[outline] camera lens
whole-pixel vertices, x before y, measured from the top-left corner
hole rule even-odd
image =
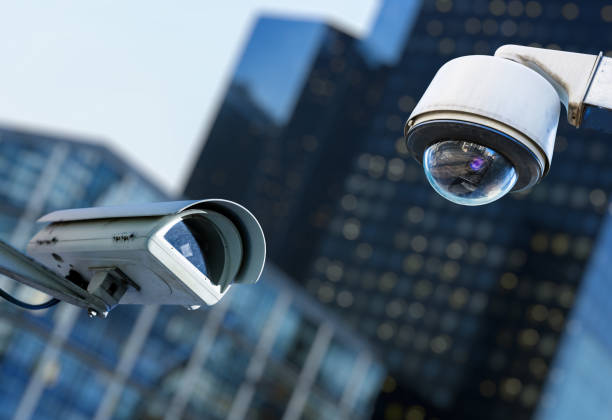
[[[509,192],[518,180],[515,169],[505,157],[490,148],[466,141],[447,140],[442,142],[436,143],[426,149],[423,159],[423,163],[427,179],[435,190],[446,199],[461,205],[482,205],[495,201]]]

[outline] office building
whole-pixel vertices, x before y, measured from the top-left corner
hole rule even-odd
[[[340,110],[364,99],[358,132],[350,132],[351,123],[331,110],[324,116],[336,121],[331,130],[314,108],[288,107],[290,121],[304,121],[330,134],[318,134],[320,152],[334,157],[330,164],[309,172],[298,164],[310,156],[281,134],[277,139],[279,154],[262,147],[267,164],[248,173],[237,171],[231,175],[247,184],[260,177],[265,180],[267,168],[290,184],[294,170],[305,189],[296,189],[292,196],[276,194],[276,213],[266,211],[262,218],[274,216],[267,225],[277,249],[270,257],[299,281],[313,296],[334,309],[359,332],[375,341],[392,373],[386,383],[376,413],[392,420],[414,414],[415,418],[505,419],[532,418],[536,409],[587,262],[605,210],[612,181],[611,149],[601,134],[586,130],[575,131],[561,116],[551,173],[536,187],[482,207],[459,207],[437,196],[406,149],[402,133],[404,123],[438,68],[453,57],[474,54],[492,54],[501,45],[513,43],[594,54],[611,42],[612,6],[596,1],[578,2],[502,0],[425,0],[418,9],[415,2],[385,1],[371,35],[358,42],[350,41],[364,83],[337,99]],[[232,136],[210,137],[202,152],[209,172],[239,159],[251,171],[250,157],[235,152],[216,154],[212,145],[231,142]],[[329,187],[328,179],[341,185],[325,202],[326,210],[313,213],[321,217],[295,217],[310,204],[295,207],[293,203],[320,202],[317,194]],[[195,171],[190,186],[203,179]],[[233,197],[238,200],[249,200],[249,193]],[[309,244],[306,253],[299,245],[302,240]],[[305,89],[301,94],[306,99],[311,92]],[[255,79],[249,89],[257,89]]]
[[[608,413],[612,413],[612,406],[609,396],[612,391],[612,384],[610,380],[612,368],[612,340],[608,330],[609,321],[612,316],[612,307],[608,298],[612,291],[612,270],[610,256],[612,245],[612,221],[609,214],[601,229],[585,274],[578,291],[575,305],[571,311],[551,369],[535,418],[539,420],[562,420],[580,418],[603,418]]]
[[[185,418],[230,419],[306,418],[313,419],[368,418],[385,373],[378,357],[368,344],[346,330],[336,318],[288,280],[283,273],[269,265],[258,285],[237,286],[216,306],[193,311],[181,307],[120,305],[112,311],[107,319],[90,319],[83,309],[63,303],[49,310],[33,312],[16,308],[5,302],[0,303],[0,418],[31,419],[65,418],[76,419],[170,419]],[[41,214],[61,208],[167,200],[171,198],[149,182],[116,154],[101,145],[7,128],[0,130],[0,195],[3,199],[0,208],[2,236],[22,248],[36,228],[34,222]],[[3,284],[24,300],[47,299],[38,292],[7,279]]]
[[[377,340],[401,390],[411,390],[422,398],[406,402],[403,393],[398,391],[395,403],[386,395],[387,405],[379,410],[395,419],[420,409],[427,418],[429,404],[441,418],[531,418],[537,405],[561,336],[605,209],[612,180],[609,151],[600,133],[573,130],[562,117],[551,173],[531,191],[510,196],[487,206],[472,208],[457,206],[438,197],[406,150],[401,127],[438,68],[453,57],[471,54],[491,54],[502,44],[513,43],[597,54],[598,40],[610,38],[600,2],[563,3],[550,1],[425,1],[400,61],[389,73],[383,101],[366,136],[363,148],[354,160],[328,234],[321,244],[305,287],[322,300],[335,307],[357,330]]]
[[[30,131],[6,127],[1,127],[0,132],[0,238],[10,242],[19,248],[23,248],[35,231],[35,222],[40,216],[58,209],[110,205],[130,200],[139,202],[158,201],[162,200],[168,196],[148,181],[117,155],[108,149],[95,143],[85,142],[63,136],[42,134]]]
[[[359,52],[356,39],[336,28],[317,21],[301,21],[290,19],[263,17],[257,21],[235,71],[231,83],[183,194],[188,197],[216,197],[236,200],[252,210],[265,230],[270,258],[292,277],[301,276],[306,268],[318,236],[324,231],[330,219],[333,203],[337,200],[351,156],[359,150],[356,144],[373,108],[378,101],[379,83],[377,74],[366,72],[366,63]]]
[[[193,311],[177,306],[120,306],[114,309],[107,319],[89,319],[81,308],[62,304],[52,314],[53,325],[49,329],[35,316],[19,311],[2,310],[0,321],[0,390],[0,417],[30,418],[161,419],[242,419],[297,418],[316,419],[368,419],[386,370],[368,344],[345,330],[335,317],[305,295],[272,266],[268,266],[258,286],[237,286],[216,306]]]

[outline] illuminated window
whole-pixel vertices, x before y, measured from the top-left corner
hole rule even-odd
[[[518,342],[520,346],[525,348],[529,348],[533,347],[537,345],[540,338],[539,333],[534,329],[531,328],[529,329],[522,330],[519,334],[518,338]]]
[[[500,16],[504,14],[506,10],[506,3],[502,0],[492,0],[489,4],[489,10],[492,14],[496,16]]]
[[[405,272],[409,274],[413,274],[417,272],[422,268],[423,264],[423,257],[418,254],[411,254],[405,258],[403,262],[402,267]]]
[[[599,189],[595,189],[590,192],[589,196],[589,200],[593,206],[598,207],[605,206],[607,202],[607,198],[606,194],[603,190]]]
[[[601,15],[602,19],[606,22],[612,22],[612,5],[607,5],[601,8]]]
[[[427,248],[428,243],[427,239],[424,236],[420,235],[416,235],[411,241],[411,246],[414,251],[420,253],[424,252]]]
[[[551,328],[556,331],[561,332],[565,324],[565,317],[562,311],[558,309],[552,309],[548,315],[548,322]]]
[[[503,289],[510,290],[515,289],[518,284],[518,279],[516,275],[512,273],[505,273],[501,276],[500,280],[500,284]]]
[[[440,278],[446,281],[450,281],[457,277],[460,270],[460,266],[457,262],[453,261],[446,261],[442,266],[440,273]]]
[[[332,301],[334,298],[335,292],[333,288],[328,284],[323,284],[325,285],[320,286],[317,294],[320,301],[324,303],[328,303]]]
[[[342,263],[338,262],[334,262],[330,264],[327,267],[325,272],[326,276],[330,281],[337,282],[342,278],[344,272]]]
[[[482,259],[486,256],[487,252],[487,247],[484,243],[480,242],[475,242],[477,243],[474,243],[470,246],[468,254],[468,258],[474,262],[478,261]]]
[[[394,336],[395,332],[395,328],[393,324],[388,322],[384,322],[379,325],[379,326],[377,330],[377,334],[380,339],[384,341],[388,340]]]
[[[436,8],[439,12],[445,13],[451,11],[453,6],[452,0],[436,0],[435,4]]]
[[[536,18],[540,16],[542,12],[542,7],[540,3],[536,1],[528,1],[526,4],[525,9],[526,15],[531,18]]]
[[[354,240],[359,237],[361,225],[358,219],[350,218],[344,224],[342,232],[344,237],[348,240]]]
[[[537,304],[532,306],[529,310],[529,315],[528,315],[531,320],[538,322],[543,322],[548,316],[548,310],[546,306],[539,304]]]
[[[571,308],[574,302],[575,296],[574,290],[567,286],[561,289],[558,296],[558,301],[561,306],[567,308],[567,309]]]
[[[478,34],[481,30],[482,26],[480,20],[474,17],[470,17],[472,18],[468,18],[465,22],[465,29],[468,34],[474,35]]]
[[[387,177],[392,181],[399,181],[404,178],[405,168],[405,164],[403,160],[399,158],[393,158],[389,162],[387,173]]]
[[[542,233],[541,234],[537,234],[532,237],[531,242],[531,246],[534,251],[539,252],[545,252],[548,247],[548,239],[546,235]]]
[[[520,398],[522,404],[527,407],[531,407],[535,406],[539,399],[540,393],[538,387],[534,385],[530,384],[530,385],[525,386]]]
[[[380,178],[384,174],[386,163],[386,159],[382,156],[372,156],[369,160],[367,169],[369,175],[373,178]]]
[[[557,234],[552,238],[551,245],[551,249],[554,254],[559,256],[564,255],[568,252],[570,243],[568,235],[562,234]]]
[[[396,140],[395,145],[395,149],[398,154],[402,156],[410,156],[410,153],[408,149],[407,150],[406,142],[404,138],[405,137],[400,137]],[[412,108],[408,111],[409,110],[403,112],[410,112]],[[402,107],[401,103],[400,105],[400,109]]]
[[[465,241],[459,240],[455,240],[449,244],[446,248],[446,254],[449,258],[454,259],[460,259],[466,251],[466,245]]]
[[[576,258],[581,259],[586,259],[590,255],[592,247],[592,242],[589,238],[585,237],[581,237],[574,241],[573,246],[573,253]]]
[[[449,336],[445,335],[440,335],[435,337],[431,341],[430,346],[432,351],[437,354],[442,354],[449,350],[452,344],[452,340]]]
[[[551,357],[554,353],[556,349],[557,345],[557,340],[554,336],[549,334],[543,337],[540,341],[538,348],[539,352],[544,356]]]
[[[470,296],[469,291],[465,288],[459,288],[454,290],[451,294],[449,298],[449,304],[452,308],[456,310],[460,309],[464,307],[468,301]]]
[[[518,0],[513,0],[508,3],[507,10],[508,8],[508,13],[510,16],[517,17],[521,15],[523,13],[524,7],[522,2]]]
[[[345,211],[354,211],[357,206],[357,199],[355,195],[351,194],[346,194],[348,195],[343,196],[341,200],[341,204]]]
[[[434,37],[438,37],[439,36],[443,33],[444,27],[442,22],[436,19],[428,22],[426,27],[428,34]]]
[[[575,20],[579,15],[579,6],[574,3],[566,3],[562,8],[562,14],[564,18],[571,21],[571,20]]]
[[[538,358],[533,358],[529,360],[528,365],[529,370],[532,375],[536,378],[541,380],[546,377],[548,371],[548,367],[545,361],[541,358],[537,357]]]
[[[347,308],[351,306],[353,303],[354,299],[352,293],[349,291],[344,290],[339,293],[338,294],[336,300],[339,306],[343,308]]]
[[[392,299],[386,306],[386,314],[391,318],[396,318],[400,316],[404,313],[405,309],[404,305],[405,306],[403,301],[399,299]]]
[[[447,38],[442,38],[439,43],[438,47],[440,54],[445,55],[452,55],[455,50],[455,42],[452,38],[446,37]]]
[[[500,27],[501,34],[507,37],[511,37],[515,35],[517,33],[518,27],[516,23],[514,21],[510,20],[505,20]]]
[[[424,210],[420,207],[412,207],[407,211],[406,215],[406,219],[411,223],[417,224],[423,221],[424,215]]]
[[[379,289],[384,292],[385,292],[389,291],[393,289],[397,283],[398,279],[396,274],[392,272],[387,272],[382,274],[379,281]]]
[[[388,376],[385,380],[382,387],[383,392],[388,393],[395,391],[396,387],[396,382],[394,378],[390,376]]]
[[[500,391],[502,398],[509,401],[513,400],[518,397],[522,389],[522,385],[521,381],[517,378],[509,378],[502,381],[500,385]]]
[[[405,420],[425,420],[426,413],[424,408],[420,406],[412,406],[407,409],[405,417]]]

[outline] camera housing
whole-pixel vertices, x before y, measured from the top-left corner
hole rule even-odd
[[[66,281],[79,287],[91,305],[91,311],[104,315],[118,304],[176,304],[194,308],[202,304],[212,305],[220,300],[228,291],[232,284],[257,282],[263,269],[266,251],[265,238],[259,224],[253,215],[243,207],[231,201],[214,200],[185,201],[125,206],[62,210],[43,216],[38,222],[50,223],[31,239],[27,247],[28,254]],[[57,293],[50,293],[61,299],[65,297]]]
[[[500,154],[515,170],[517,179],[510,191],[516,191],[531,187],[545,175],[550,167],[560,110],[560,99],[553,87],[539,74],[524,66],[506,59],[489,56],[467,56],[452,60],[441,67],[411,114],[405,127],[407,144],[415,159],[421,163],[427,149],[434,144],[445,141],[467,142],[486,147]],[[506,82],[520,79],[520,84]],[[455,196],[456,200],[461,200],[462,196]],[[446,198],[454,198],[449,193]]]
[[[530,188],[542,179],[550,170],[561,103],[566,106],[569,124],[579,127],[583,120],[602,121],[602,112],[612,109],[612,95],[598,93],[602,90],[612,91],[612,80],[609,76],[612,65],[611,59],[600,56],[511,45],[507,45],[499,48],[494,56],[466,56],[451,60],[440,68],[408,119],[404,131],[408,148],[419,163],[423,164],[429,181],[436,191],[449,200],[464,205],[477,205],[489,203],[512,191],[518,191]],[[441,151],[439,143],[447,143]]]

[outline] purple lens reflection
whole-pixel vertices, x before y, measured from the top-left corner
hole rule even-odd
[[[474,158],[470,163],[469,166],[472,170],[477,171],[479,170],[483,167],[484,163],[484,159],[477,157],[478,158]]]

